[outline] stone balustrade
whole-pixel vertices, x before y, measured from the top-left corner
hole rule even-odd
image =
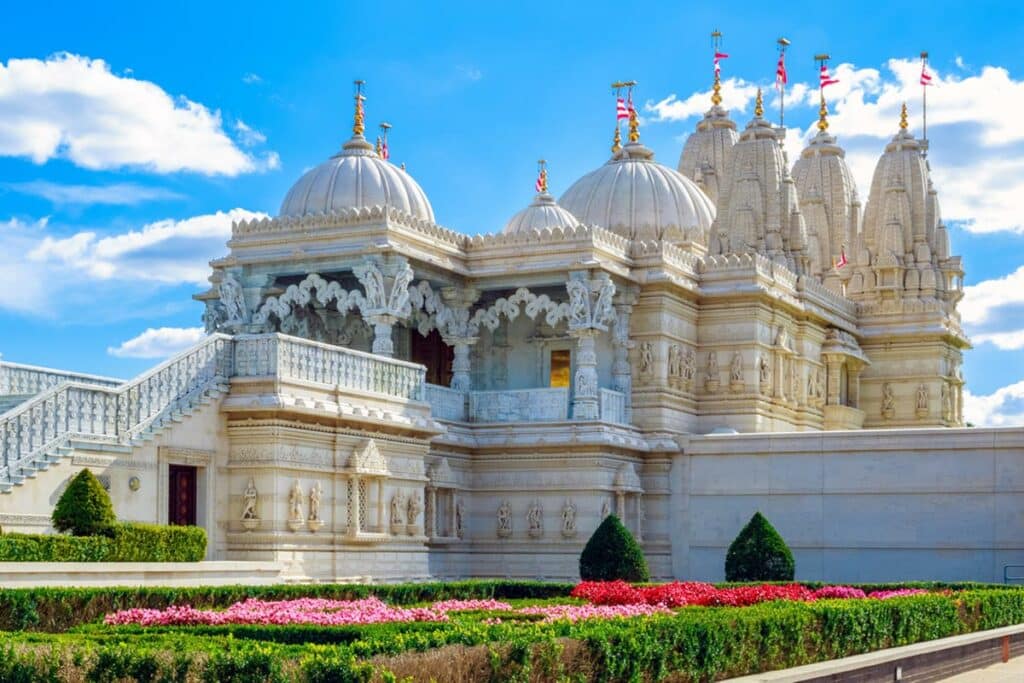
[[[626,413],[626,397],[624,393],[608,389],[602,388],[600,391],[599,403],[600,401],[600,416],[602,421],[618,424],[628,424]]]
[[[240,335],[235,337],[235,376],[244,377],[272,376],[337,387],[358,392],[369,392],[407,400],[425,401],[425,368],[420,365],[305,339],[278,334]]]
[[[92,385],[111,387],[118,386],[124,380],[86,374],[69,372],[49,368],[5,362],[0,362],[0,396],[33,395],[53,388],[64,382],[75,382]]]
[[[473,422],[522,422],[568,420],[569,392],[568,388],[536,388],[534,389],[479,391],[472,391],[469,395],[469,419]]]
[[[458,391],[447,387],[431,384],[426,384],[426,400],[430,405],[433,418],[454,421],[464,421],[468,420],[467,405],[467,392]]]

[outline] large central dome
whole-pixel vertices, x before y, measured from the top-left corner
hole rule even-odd
[[[577,180],[559,199],[559,205],[587,225],[598,225],[631,239],[671,241],[689,239],[705,243],[707,234],[715,216],[715,207],[707,196],[695,183],[678,172],[655,162],[651,151],[640,143],[631,143],[626,145],[601,167]]]
[[[409,174],[380,157],[372,145],[359,134],[344,144],[340,152],[303,175],[287,193],[279,211],[280,217],[297,217],[335,212],[344,209],[384,206],[398,209],[418,219],[434,222],[433,210],[423,190]]]

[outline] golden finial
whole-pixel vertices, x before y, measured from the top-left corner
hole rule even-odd
[[[828,112],[825,99],[822,92],[820,97],[819,118],[817,125],[820,132],[825,132],[828,128],[827,116]]]
[[[538,163],[539,170],[537,186],[539,193],[546,193],[548,190],[548,177],[546,169],[546,160],[540,159]]]
[[[621,149],[621,138],[620,127],[616,121],[615,132],[613,138],[613,144],[611,150],[613,154],[617,154]]]
[[[381,137],[382,136],[378,135],[376,140],[375,147],[375,151],[378,156],[382,156],[382,144]]]
[[[899,126],[902,131],[906,131],[908,128],[908,112],[906,103],[904,102],[901,108],[900,121]]]
[[[714,67],[713,90],[711,98],[713,105],[717,106],[721,104],[722,100],[721,93],[720,70],[717,55],[714,60]],[[713,50],[716,56],[720,48],[722,33],[716,29],[711,34]]]
[[[362,80],[353,81],[356,85],[355,104],[355,110],[353,128],[353,134],[360,137],[363,136],[365,130],[364,119],[363,102],[365,98],[362,94],[362,87],[366,82]]]
[[[630,143],[638,143],[640,138],[639,131],[639,118],[635,107],[631,105],[629,112],[629,139]]]
[[[755,103],[754,114],[756,118],[762,118],[764,113],[763,103],[763,99],[762,90],[758,88],[756,96]]]

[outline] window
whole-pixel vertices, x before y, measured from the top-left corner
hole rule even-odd
[[[550,376],[549,387],[568,388],[570,385],[571,351],[568,349],[551,350],[550,361]]]

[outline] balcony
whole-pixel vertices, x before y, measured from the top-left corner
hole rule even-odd
[[[434,418],[450,421],[478,423],[546,422],[565,421],[571,419],[571,396],[568,388],[540,388],[509,390],[494,390],[461,392],[442,386],[427,384],[425,393]],[[599,398],[601,421],[625,425],[626,402],[624,394],[610,389],[601,389]]]

